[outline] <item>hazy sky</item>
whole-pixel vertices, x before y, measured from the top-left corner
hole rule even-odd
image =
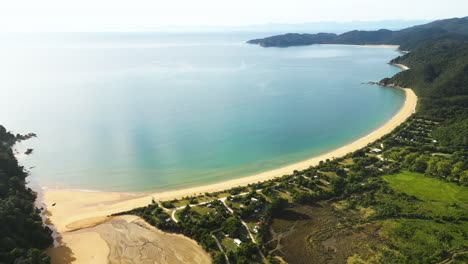
[[[119,31],[138,30],[146,30],[168,26],[196,26],[200,25],[219,26],[239,26],[255,24],[278,23],[298,23],[324,21],[358,21],[400,19],[412,20],[417,19],[433,19],[468,16],[468,0],[394,0],[388,1],[368,0],[256,0],[107,0],[4,0],[0,4],[0,31],[92,31],[115,30]]]

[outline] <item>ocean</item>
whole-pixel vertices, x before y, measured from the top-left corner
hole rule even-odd
[[[15,133],[36,133],[38,137],[19,143],[15,148],[19,153],[33,147],[33,155],[19,155],[20,163],[31,171],[30,181],[42,186],[66,188],[130,192],[175,189],[212,183],[265,171],[303,160],[332,150],[363,137],[383,124],[399,111],[405,100],[404,91],[365,84],[396,74],[400,69],[386,63],[401,53],[391,48],[321,45],[284,48],[265,48],[244,43],[250,39],[268,36],[274,33],[234,33],[77,33],[13,34],[0,36],[0,91],[0,124]]]

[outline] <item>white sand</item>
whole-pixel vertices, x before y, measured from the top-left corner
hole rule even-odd
[[[404,70],[409,70],[410,68],[405,65],[401,64],[391,63],[391,64],[399,67],[403,69]]]

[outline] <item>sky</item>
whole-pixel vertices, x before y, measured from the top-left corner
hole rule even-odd
[[[6,0],[0,2],[0,32],[53,32],[98,31],[150,31],[172,26],[245,26],[258,24],[279,23],[287,23],[292,24],[309,22],[330,21],[344,22],[357,21],[376,21],[402,19],[407,20],[430,20],[454,17],[468,16],[468,0],[394,0],[388,1],[366,0],[255,0],[104,0]]]

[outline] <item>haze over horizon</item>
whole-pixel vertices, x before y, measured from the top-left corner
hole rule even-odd
[[[177,1],[169,2],[141,0],[133,1],[122,0],[118,1],[104,0],[98,2],[90,0],[75,2],[52,0],[26,1],[4,2],[0,4],[0,32],[80,32],[119,31],[167,31],[173,29],[185,29],[189,31],[196,31],[202,28],[215,28],[222,29],[227,27],[235,29],[261,25],[278,24],[297,24],[323,22],[382,21],[390,20],[395,21],[408,21],[402,26],[406,26],[411,21],[425,21],[456,17],[462,17],[467,16],[468,2],[453,0],[439,1],[434,3],[421,0],[410,1],[396,0],[386,5],[378,4],[371,0],[357,0],[353,1],[333,0],[317,3],[304,0],[294,0],[287,3],[282,3],[260,0],[255,2],[244,0],[229,2],[209,0],[202,0],[194,2],[188,2]]]

